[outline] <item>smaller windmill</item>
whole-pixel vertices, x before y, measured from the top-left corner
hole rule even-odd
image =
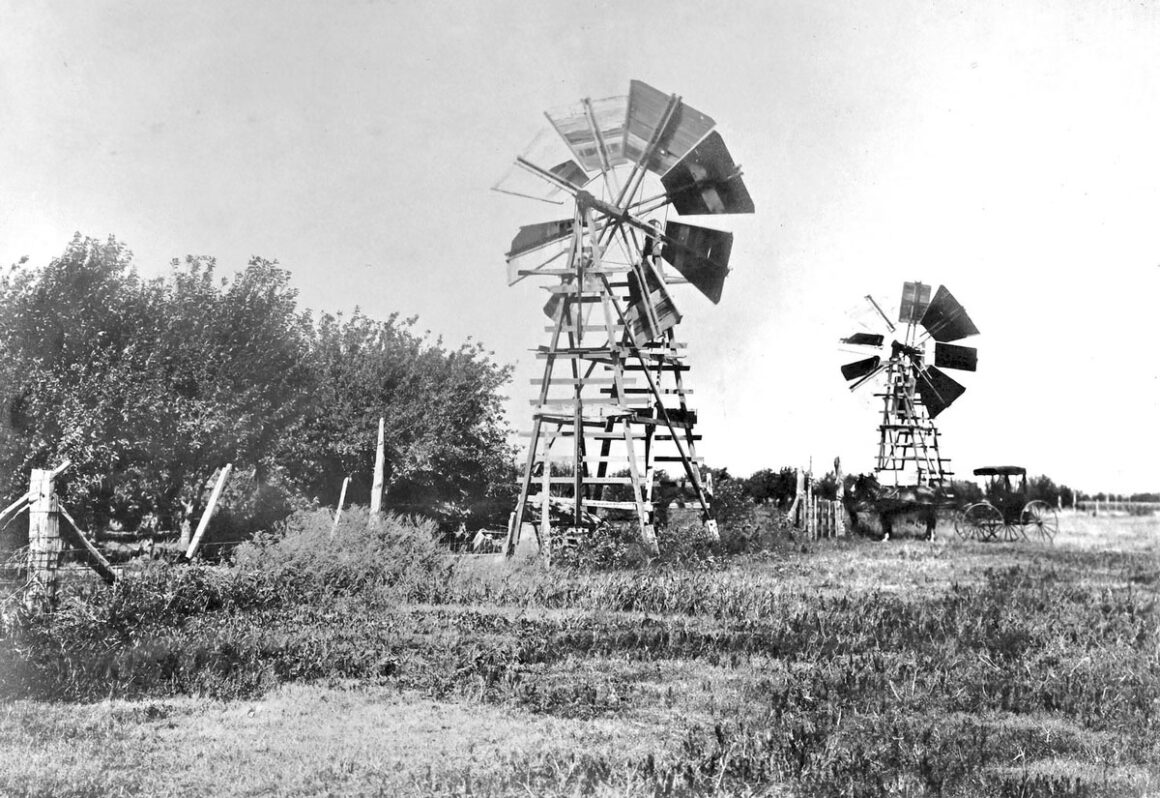
[[[932,300],[930,286],[920,282],[904,282],[897,322],[893,322],[871,296],[865,296],[879,332],[859,332],[840,340],[843,345],[868,356],[841,366],[841,370],[852,391],[870,382],[879,386],[882,409],[875,474],[883,485],[940,487],[951,474],[939,451],[939,434],[933,420],[962,395],[966,389],[942,369],[976,371],[977,349],[952,343],[979,333],[963,307],[944,286],[939,286]]]

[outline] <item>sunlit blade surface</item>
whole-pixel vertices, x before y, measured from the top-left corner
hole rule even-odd
[[[976,371],[977,363],[977,348],[937,342],[935,346],[935,365],[943,367],[969,371]]]
[[[926,311],[930,300],[930,286],[919,282],[904,282],[898,321],[902,323],[911,323],[918,322]]]
[[[585,170],[592,172],[600,171],[603,167],[597,139],[583,104],[579,104],[566,108],[549,111],[545,114]],[[625,131],[628,103],[628,97],[620,96],[590,101],[597,129],[604,144],[609,166],[613,167],[625,162],[624,147]]]
[[[509,251],[506,255],[509,259],[540,248],[554,241],[571,236],[573,232],[574,224],[573,218],[521,226],[519,232],[514,238]]]
[[[571,152],[554,130],[548,129],[540,132],[532,142],[521,154],[524,159],[578,187],[582,187],[589,182],[590,177],[575,160]],[[537,175],[532,174],[517,164],[513,164],[504,175],[492,188],[499,192],[561,205],[571,200],[568,191]]]
[[[676,210],[683,215],[726,214],[754,213],[753,202],[721,137],[717,132],[712,132],[661,178],[662,182]]]
[[[666,240],[661,253],[662,257],[715,304],[720,301],[724,279],[728,273],[728,265],[733,237],[731,233],[671,221],[666,224],[665,231]]]
[[[880,357],[876,356],[869,358],[849,363],[841,366],[843,377],[847,380],[854,380],[862,377],[874,371],[880,365]]]
[[[525,228],[521,228],[521,232],[513,242],[513,251],[507,255],[507,265],[509,286],[528,276],[520,272],[547,270],[551,271],[569,269],[569,256],[573,246],[571,234],[553,238],[547,238],[539,245],[518,252],[514,250]],[[537,227],[540,225],[531,225],[527,227]],[[560,224],[555,222],[545,225]]]
[[[922,325],[936,341],[947,342],[961,339],[978,333],[979,331],[969,317],[961,304],[941,285],[920,321]]]
[[[649,309],[643,300],[629,307],[624,316],[634,340],[640,343],[653,340],[680,322],[681,315],[670,298],[658,291],[653,291],[649,296],[653,319],[649,318]]]
[[[839,340],[844,344],[881,347],[884,342],[884,336],[880,334],[858,333]]]
[[[932,420],[965,392],[965,388],[935,366],[930,366],[919,372],[916,386],[929,415]]]
[[[715,123],[713,119],[683,103],[679,103],[673,117],[665,128],[644,167],[663,176],[713,129]],[[633,80],[630,85],[627,126],[625,141],[625,153],[630,161],[635,162],[639,160],[663,120],[670,96],[640,81]]]

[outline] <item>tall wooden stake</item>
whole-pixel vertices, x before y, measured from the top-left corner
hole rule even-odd
[[[348,476],[343,480],[337,507],[331,532],[331,537],[335,534],[337,530],[345,502],[345,498],[350,481],[350,477]]]
[[[59,527],[58,500],[55,494],[53,472],[46,469],[33,469],[31,473],[29,495],[31,502],[29,509],[29,543],[28,566],[29,584],[24,598],[26,606],[33,610],[50,610],[55,602],[59,568],[62,546]]]
[[[835,515],[834,532],[835,536],[844,536],[846,533],[846,510],[844,500],[844,478],[840,461],[840,457],[835,457],[834,464],[836,483],[836,496],[837,504]]]
[[[202,515],[195,533],[185,556],[187,560],[192,560],[199,548],[227,479],[232,468],[232,464],[227,464],[222,470],[214,487],[206,508]]]
[[[375,524],[381,511],[384,481],[385,459],[384,441],[385,421],[381,416],[379,420],[376,453],[370,503],[370,525]]]

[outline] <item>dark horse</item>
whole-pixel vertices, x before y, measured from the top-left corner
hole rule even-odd
[[[890,539],[897,521],[909,519],[917,522],[925,527],[924,539],[929,540],[933,539],[938,507],[948,504],[948,499],[940,489],[929,486],[881,486],[875,477],[868,475],[859,475],[845,496],[845,504],[857,527],[865,529],[867,525],[862,521],[868,516],[878,519],[884,540]]]

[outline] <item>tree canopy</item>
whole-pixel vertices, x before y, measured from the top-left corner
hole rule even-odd
[[[411,512],[419,502],[455,515],[507,478],[509,451],[499,392],[511,376],[479,343],[452,348],[415,332],[415,318],[374,320],[356,310],[349,318],[324,314],[317,319],[299,307],[289,273],[275,262],[256,257],[238,274],[219,278],[214,258],[195,257],[173,262],[168,277],[145,280],[134,270],[130,250],[113,238],[100,241],[76,235],[59,257],[40,270],[18,263],[0,278],[0,491],[11,497],[26,489],[29,469],[71,458],[65,501],[91,521],[112,515],[130,523],[151,512],[170,523],[196,506],[213,471],[228,462],[247,475],[251,493],[276,492],[282,504],[335,499],[344,476],[354,475],[353,500],[367,500],[378,417],[387,419],[387,505]]]

